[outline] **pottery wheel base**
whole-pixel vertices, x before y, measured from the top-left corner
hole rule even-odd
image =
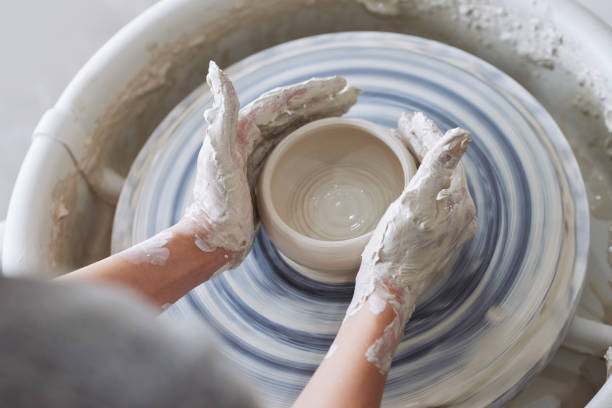
[[[458,126],[468,129],[474,137],[464,162],[481,227],[472,241],[463,248],[448,277],[421,301],[407,327],[390,371],[383,402],[384,407],[403,407],[411,403],[433,406],[459,402],[475,407],[487,402],[500,406],[546,363],[575,307],[582,277],[574,275],[575,266],[584,264],[584,249],[580,247],[588,232],[575,219],[586,219],[585,195],[576,163],[560,130],[539,103],[507,75],[472,55],[436,42],[399,34],[354,32],[324,35],[298,40],[260,52],[227,69],[243,106],[268,89],[320,76],[342,75],[365,92],[347,116],[362,118],[393,129],[402,111],[424,111],[443,131]],[[189,316],[206,324],[222,338],[222,355],[247,379],[266,407],[289,407],[321,361],[340,325],[354,289],[351,282],[333,281],[307,271],[298,272],[277,252],[260,228],[251,253],[240,266],[196,288],[167,311],[166,318],[181,319]],[[158,127],[134,163],[118,204],[113,234],[113,251],[136,243],[177,222],[189,200],[195,173],[196,159],[206,124],[202,115],[212,100],[205,84],[178,105]],[[528,343],[530,354],[520,353]]]

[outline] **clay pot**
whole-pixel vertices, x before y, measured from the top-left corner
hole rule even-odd
[[[398,197],[416,171],[415,161],[409,152],[390,130],[370,122],[358,119],[330,118],[313,122],[296,130],[280,143],[270,155],[263,169],[258,186],[258,207],[263,227],[271,240],[288,261],[315,270],[333,272],[354,272],[360,264],[360,256],[374,229],[390,203]]]

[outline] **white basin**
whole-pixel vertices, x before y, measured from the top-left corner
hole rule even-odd
[[[358,30],[396,31],[436,39],[473,53],[511,75],[535,96],[555,119],[569,140],[577,156],[584,156],[595,165],[605,160],[585,147],[586,135],[611,136],[602,116],[596,117],[597,107],[590,107],[590,116],[577,109],[574,97],[585,91],[576,76],[559,67],[553,69],[528,61],[516,46],[497,37],[491,37],[485,42],[476,33],[479,28],[436,12],[423,11],[417,19],[418,6],[400,17],[389,17],[380,12],[368,11],[359,1],[339,0],[276,0],[252,2],[240,0],[164,0],[152,7],[120,31],[93,56],[68,86],[54,107],[45,113],[35,131],[32,144],[20,171],[9,208],[1,260],[4,273],[10,276],[54,276],[108,255],[114,207],[125,176],[134,158],[151,132],[172,108],[203,80],[208,60],[213,58],[224,67],[257,51],[288,40],[324,32]],[[611,29],[572,0],[559,0],[536,9],[538,16],[550,20],[564,36],[565,41],[581,45],[577,54],[612,83],[612,34]],[[594,321],[605,321],[606,308],[612,305],[612,289],[608,283],[612,270],[606,258],[610,220],[591,217],[591,260],[580,315]],[[611,344],[608,327],[599,324],[592,330],[581,320],[570,332],[570,342],[576,347],[588,345],[592,354]],[[590,407],[612,407],[612,381],[608,381],[591,402]],[[510,2],[505,5],[514,13],[532,13],[530,0]],[[584,361],[575,355],[556,362],[575,373]],[[519,395],[526,403],[536,402],[538,390],[528,390],[534,397]],[[553,406],[557,393],[537,406]],[[604,188],[612,189],[610,179],[602,179]],[[591,169],[582,168],[583,174],[589,179]],[[387,0],[368,4],[392,4]]]

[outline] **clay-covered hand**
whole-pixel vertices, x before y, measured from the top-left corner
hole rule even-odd
[[[254,192],[253,188],[267,154],[289,133],[304,124],[320,118],[342,115],[354,105],[361,91],[356,88],[346,86],[346,81],[339,77],[314,79],[267,92],[240,110],[237,94],[229,78],[211,60],[207,78],[214,100],[213,106],[204,113],[209,124],[197,162],[197,172],[192,204],[188,207],[184,218],[192,229],[197,246],[204,251],[211,251],[221,247],[231,254],[230,267],[236,266],[247,254],[253,241],[256,221],[253,204]]]
[[[401,337],[405,323],[413,312],[416,302],[425,289],[439,274],[454,256],[459,248],[474,235],[478,227],[474,204],[469,192],[463,168],[458,165],[471,140],[470,133],[460,128],[450,130],[443,136],[431,121],[419,114],[414,117],[404,114],[400,120],[397,133],[400,138],[421,162],[417,172],[398,199],[391,204],[377,226],[362,255],[362,263],[357,276],[354,296],[346,316],[350,316],[368,302],[373,313],[389,304],[395,312],[396,318],[385,332],[385,338],[379,339],[370,349],[367,356],[383,373],[388,369],[395,346]]]

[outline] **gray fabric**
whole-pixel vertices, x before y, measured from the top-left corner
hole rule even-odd
[[[0,221],[0,277],[2,274],[2,261],[3,243],[4,233],[5,225],[6,221]]]
[[[192,327],[188,330],[179,330],[155,317],[155,311],[126,292],[110,288],[17,280],[0,278],[0,406],[18,407],[193,407],[246,408],[256,406],[245,387],[236,382],[215,349],[211,333],[201,328]]]

